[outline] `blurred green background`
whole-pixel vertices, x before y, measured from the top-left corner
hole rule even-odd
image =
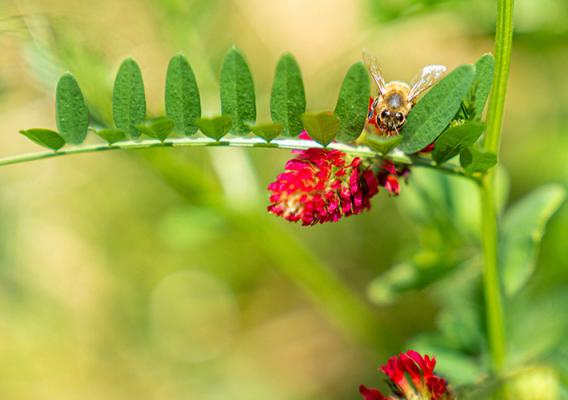
[[[471,185],[417,169],[399,198],[389,198],[383,191],[374,199],[373,212],[325,226],[302,228],[266,214],[266,187],[291,155],[282,150],[208,149],[161,149],[68,157],[7,167],[0,170],[0,400],[141,399],[251,400],[356,399],[358,383],[382,385],[375,368],[391,354],[413,347],[437,353],[442,371],[455,385],[477,383],[485,377],[486,349],[480,296],[476,193]],[[112,79],[121,60],[130,55],[138,60],[144,74],[150,115],[162,114],[165,72],[169,57],[183,50],[195,70],[206,116],[219,113],[217,78],[224,53],[234,43],[245,52],[256,80],[259,120],[269,120],[268,98],[275,64],[282,51],[292,51],[302,67],[310,110],[332,110],[343,75],[365,47],[378,56],[387,80],[409,80],[424,64],[439,63],[452,67],[471,62],[492,49],[495,3],[489,0],[22,0],[0,0],[0,111],[2,156],[38,149],[16,132],[30,127],[53,127],[54,87],[60,74],[69,69],[81,84],[93,114],[101,124],[109,122]],[[568,2],[561,0],[517,0],[514,53],[503,144],[501,184],[503,202],[508,204],[546,182],[568,183]],[[567,314],[568,294],[568,207],[564,206],[550,222],[531,283],[509,304],[511,365],[536,369],[534,386],[545,385],[553,397],[525,397],[530,400],[564,398],[563,383],[568,380]],[[525,383],[522,372],[511,377]]]

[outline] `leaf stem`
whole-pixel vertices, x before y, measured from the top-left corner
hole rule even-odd
[[[51,158],[77,154],[92,153],[115,150],[143,149],[169,147],[229,147],[264,148],[295,150],[304,150],[310,148],[321,148],[322,146],[316,142],[310,140],[292,139],[278,139],[268,142],[260,138],[240,137],[225,138],[218,141],[204,137],[185,137],[169,139],[162,142],[156,139],[151,139],[135,141],[123,141],[112,144],[98,144],[69,147],[56,151],[43,151],[24,154],[15,156],[0,158],[0,167],[10,165]],[[397,163],[435,169],[447,174],[466,177],[473,180],[477,179],[465,174],[462,168],[456,165],[448,164],[438,166],[430,159],[418,156],[407,156],[400,152],[394,151],[386,156],[382,156],[367,146],[357,146],[340,143],[331,143],[327,148],[340,150],[351,155],[367,158],[377,158],[386,159]]]
[[[485,296],[488,340],[490,348],[494,373],[502,374],[506,359],[506,337],[503,304],[502,284],[498,264],[498,217],[495,196],[495,169],[493,168],[482,178],[480,187],[482,234],[484,261],[484,290]],[[495,44],[495,53],[496,63],[493,87],[490,98],[487,117],[487,128],[483,145],[486,151],[498,154],[500,146],[505,102],[511,57],[513,34],[513,0],[497,0],[497,10]],[[504,391],[498,394],[500,398],[505,395]]]

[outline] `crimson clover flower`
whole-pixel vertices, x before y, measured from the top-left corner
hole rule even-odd
[[[375,160],[363,160],[358,157],[352,157],[340,150],[316,148],[292,151],[297,155],[286,163],[284,172],[277,176],[276,180],[268,186],[270,193],[268,211],[291,222],[299,222],[306,226],[328,222],[335,222],[344,217],[359,214],[371,208],[371,198],[378,193],[380,187],[384,187],[391,195],[398,195],[400,190],[399,177],[406,177],[409,171],[406,167],[398,171],[394,163],[384,160],[377,165]],[[307,133],[303,132],[299,138],[309,139]]]
[[[386,396],[376,389],[368,388],[362,384],[358,390],[365,400],[452,400],[454,398],[449,389],[447,381],[434,373],[436,362],[435,358],[427,355],[422,356],[416,351],[410,350],[405,353],[390,358],[386,364],[379,369],[387,376],[387,382],[393,392],[393,396]]]
[[[378,180],[372,170],[357,157],[353,158],[338,150],[331,150],[316,148],[312,148],[296,152],[297,156],[286,163],[285,171],[277,177],[276,181],[267,186],[271,193],[268,211],[292,222],[300,222],[304,225],[313,225],[318,223],[335,222],[344,216],[359,214],[371,207],[370,200],[378,191]]]

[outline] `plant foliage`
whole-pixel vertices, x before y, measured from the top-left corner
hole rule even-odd
[[[165,100],[165,108],[167,117],[174,122],[176,132],[188,136],[195,134],[199,130],[194,121],[201,116],[201,106],[199,89],[192,69],[188,61],[181,53],[172,58],[168,66],[166,79]]]
[[[495,155],[485,153],[474,145],[485,127],[479,119],[490,90],[494,59],[490,54],[483,55],[474,65],[462,65],[451,72],[420,99],[410,113],[401,135],[393,137],[381,137],[377,135],[362,135],[367,119],[370,90],[370,79],[361,61],[353,64],[347,72],[340,88],[335,110],[316,113],[306,111],[306,94],[299,64],[290,53],[283,54],[276,67],[270,99],[271,122],[257,123],[256,96],[253,76],[244,56],[240,50],[234,47],[227,52],[223,61],[220,76],[221,115],[203,117],[199,87],[190,63],[184,55],[178,53],[169,62],[165,79],[165,115],[147,119],[144,83],[140,68],[134,59],[126,59],[120,66],[115,79],[112,100],[112,110],[115,127],[89,128],[89,112],[78,83],[70,73],[64,74],[58,83],[56,101],[57,108],[56,117],[58,132],[43,130],[27,130],[25,135],[38,144],[56,150],[67,144],[82,144],[89,130],[94,132],[111,146],[118,142],[139,141],[141,135],[166,143],[171,136],[192,137],[199,133],[216,141],[227,137],[257,136],[267,143],[282,137],[296,137],[305,129],[313,140],[324,146],[333,142],[366,145],[369,156],[386,157],[397,148],[410,156],[434,142],[436,146],[431,158],[439,165],[446,163],[459,154],[463,175],[482,173],[497,163]],[[398,151],[399,158],[405,157]]]
[[[222,114],[231,118],[233,125],[230,133],[237,135],[243,135],[250,132],[249,125],[255,123],[256,119],[256,100],[253,80],[251,72],[242,53],[234,47],[228,51],[225,57],[221,72],[221,102]]]
[[[144,85],[142,75],[139,66],[134,60],[129,58],[122,63],[117,74],[114,85],[112,105],[113,117],[116,127],[125,131],[128,137],[135,139],[140,136],[140,131],[136,126],[144,121],[146,114],[146,102]]]
[[[75,144],[81,144],[85,139],[88,132],[89,122],[89,113],[80,88],[76,80],[71,74],[67,73],[62,76],[58,83],[56,91],[56,120],[59,133],[66,143]]]
[[[297,136],[303,131],[302,116],[306,110],[306,102],[304,85],[299,65],[292,55],[288,53],[282,56],[277,65],[272,89],[270,106],[272,118],[275,123],[279,123],[283,126],[282,134],[285,136]]]

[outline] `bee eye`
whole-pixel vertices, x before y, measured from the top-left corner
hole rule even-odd
[[[401,123],[403,122],[404,118],[403,114],[399,112],[398,111],[395,115],[396,120]]]
[[[390,116],[390,112],[386,109],[382,111],[380,115],[381,119],[385,119],[389,117]]]

